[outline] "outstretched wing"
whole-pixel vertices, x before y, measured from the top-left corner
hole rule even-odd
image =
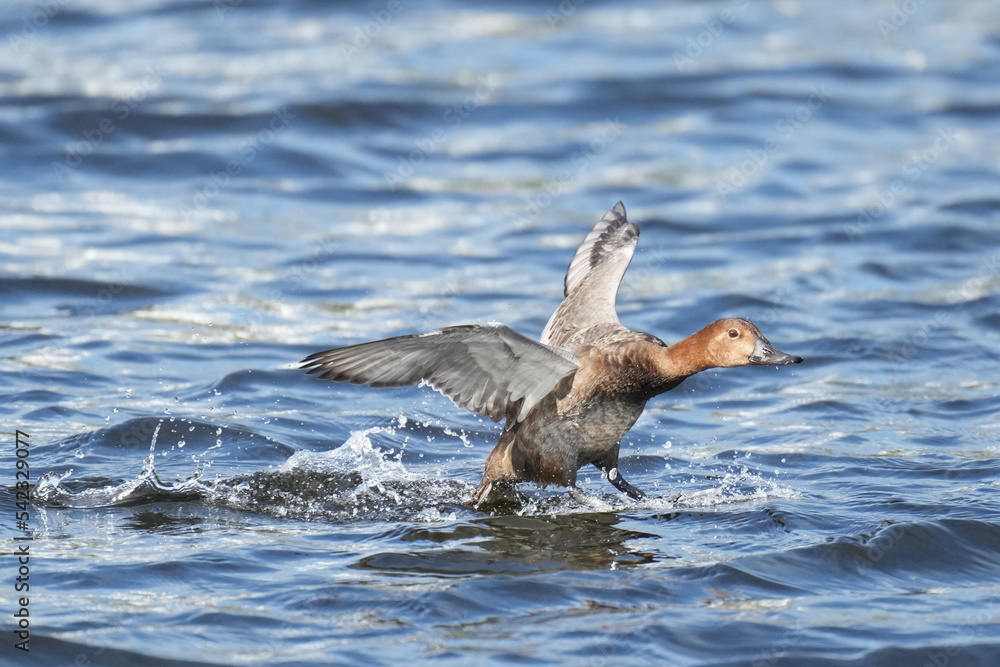
[[[620,325],[615,306],[618,288],[632,257],[638,241],[639,229],[635,224],[628,222],[623,204],[619,201],[595,226],[581,244],[569,265],[565,280],[564,299],[546,326],[541,337],[542,343],[558,347],[564,345],[575,333],[596,325]]]
[[[413,385],[423,381],[450,398],[457,404],[497,421],[509,416],[521,422],[533,405],[551,390],[559,379],[577,370],[578,366],[572,355],[526,338],[503,324],[450,326],[430,333],[402,336],[315,353],[304,359],[302,368],[319,378],[380,387],[396,387]]]

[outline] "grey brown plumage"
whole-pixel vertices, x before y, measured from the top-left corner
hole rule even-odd
[[[621,201],[592,228],[570,262],[564,285],[564,298],[543,331],[540,342],[533,341],[501,324],[452,326],[429,333],[408,335],[315,353],[303,360],[303,368],[321,378],[387,388],[428,383],[458,404],[497,421],[506,420],[501,436],[487,459],[476,502],[487,500],[496,485],[530,480],[540,484],[559,484],[575,489],[577,470],[591,463],[605,472],[614,487],[636,499],[644,494],[624,480],[617,468],[620,440],[638,418],[650,398],[675,387],[687,377],[708,368],[747,365],[799,363],[803,359],[777,351],[748,319],[734,318],[720,319],[670,347],[651,334],[630,331],[620,323],[615,307],[616,293],[636,247],[640,229],[628,221]]]
[[[520,422],[530,409],[557,381],[577,368],[575,358],[560,350],[529,339],[501,324],[451,326],[428,333],[402,336],[315,353],[304,360],[302,367],[319,378],[380,387],[401,387],[425,382],[461,406],[497,421],[509,417]]]

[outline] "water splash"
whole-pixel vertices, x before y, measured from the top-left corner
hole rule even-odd
[[[146,459],[140,473],[132,479],[116,482],[103,478],[72,479],[73,470],[62,473],[45,473],[32,491],[32,499],[39,504],[59,508],[89,509],[136,505],[164,501],[184,501],[197,499],[203,495],[199,469],[193,477],[173,484],[164,482],[158,477],[151,457]]]
[[[148,452],[143,461],[141,470],[134,478],[116,482],[105,478],[95,477],[72,481],[73,469],[63,473],[47,473],[41,477],[32,492],[33,499],[40,504],[56,507],[79,508],[96,508],[135,505],[163,500],[188,500],[200,496],[200,479],[203,469],[199,465],[190,477],[173,484],[163,482],[158,476],[155,466],[157,440],[163,423],[162,419],[156,423],[151,436]]]
[[[766,478],[759,473],[743,466],[739,471],[725,473],[714,487],[686,493],[682,492],[673,501],[674,507],[707,507],[778,498],[792,498],[797,496],[791,488],[781,485],[775,480]]]
[[[164,482],[157,473],[157,459],[166,453],[157,451],[161,422],[154,427],[140,472],[131,479],[115,480],[99,477],[74,479],[72,470],[43,476],[33,491],[34,502],[51,507],[89,509],[136,505],[158,502],[198,501],[251,512],[311,520],[408,520],[432,522],[454,519],[471,493],[471,487],[458,481],[419,478],[408,471],[397,456],[374,445],[371,436],[375,434],[395,435],[394,427],[379,427],[353,432],[347,441],[338,448],[324,452],[298,450],[273,469],[206,479],[203,471],[213,463],[207,452],[215,450],[218,457],[227,453],[217,451],[223,444],[218,440],[195,460],[197,466],[191,474],[172,483]]]
[[[205,450],[183,454],[177,444],[157,447],[166,423],[162,418],[152,425],[149,442],[139,473],[125,481],[98,477],[74,479],[72,471],[44,475],[32,493],[37,503],[54,507],[99,508],[166,502],[196,501],[249,512],[307,520],[344,521],[446,521],[475,512],[469,503],[474,489],[469,483],[447,478],[448,471],[442,469],[440,479],[429,479],[425,466],[415,475],[402,463],[401,450],[377,447],[375,436],[395,437],[407,422],[355,431],[340,447],[327,451],[293,450],[248,431],[226,428],[230,437],[223,441],[223,427],[213,424],[199,430],[189,421],[183,436],[205,440]],[[560,488],[539,489],[529,484],[521,485],[521,500],[501,513],[512,512],[522,516],[706,507],[792,496],[792,491],[746,467],[733,467],[725,474],[708,476],[710,487],[697,489],[706,483],[705,475],[693,475],[682,487],[696,491],[649,497],[637,503],[607,488],[588,489],[582,501]],[[241,462],[249,442],[266,440],[266,446],[277,445],[280,451],[266,450],[285,457],[270,468],[247,472],[233,466],[209,479],[205,472],[221,459],[231,465]],[[106,440],[121,441],[120,433],[108,431],[92,434],[93,441]],[[160,477],[164,466],[178,476],[174,482],[164,482]],[[189,464],[184,468],[175,470],[178,457]],[[246,465],[261,465],[264,461],[258,459]]]
[[[371,438],[373,434],[395,435],[394,427],[375,427],[354,432],[339,448],[324,452],[297,451],[275,471],[255,474],[251,480],[217,486],[215,491],[230,494],[224,499],[238,506],[252,506],[259,511],[286,515],[290,513],[304,518],[346,520],[395,520],[440,521],[454,516],[471,495],[472,487],[455,480],[431,480],[411,474],[392,451],[385,451],[374,445]],[[259,504],[262,496],[281,502]],[[270,495],[277,488],[278,496]]]
[[[710,479],[712,485],[706,488],[687,491],[706,481],[693,476],[667,494],[650,493],[645,499],[637,501],[610,489],[588,486],[582,495],[575,498],[562,489],[534,490],[527,486],[522,488],[522,506],[514,512],[522,516],[532,516],[600,512],[641,511],[645,510],[664,511],[679,509],[706,508],[749,502],[757,502],[779,498],[793,498],[798,496],[795,491],[745,466],[737,470],[731,470],[720,476],[713,475]]]
[[[395,427],[375,427],[352,432],[351,436],[338,448],[323,452],[297,451],[279,467],[279,471],[288,472],[300,470],[332,471],[355,470],[368,482],[377,484],[382,480],[411,480],[415,479],[397,458],[389,458],[394,452],[387,452],[373,445],[370,435],[377,434],[395,435],[396,431]]]

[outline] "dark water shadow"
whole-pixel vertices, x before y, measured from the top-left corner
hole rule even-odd
[[[512,574],[548,571],[605,569],[632,566],[651,562],[656,558],[654,554],[631,548],[627,543],[631,540],[656,537],[651,534],[618,527],[622,517],[614,513],[578,513],[547,516],[497,516],[436,529],[416,528],[402,536],[404,542],[423,541],[441,542],[455,541],[463,544],[450,547],[376,553],[362,558],[353,567],[360,569],[400,573],[442,575]]]

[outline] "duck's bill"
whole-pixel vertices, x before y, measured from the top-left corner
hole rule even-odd
[[[804,359],[798,356],[790,355],[779,350],[772,345],[765,338],[761,337],[756,340],[753,352],[748,359],[750,364],[759,365],[783,365],[801,363]]]

